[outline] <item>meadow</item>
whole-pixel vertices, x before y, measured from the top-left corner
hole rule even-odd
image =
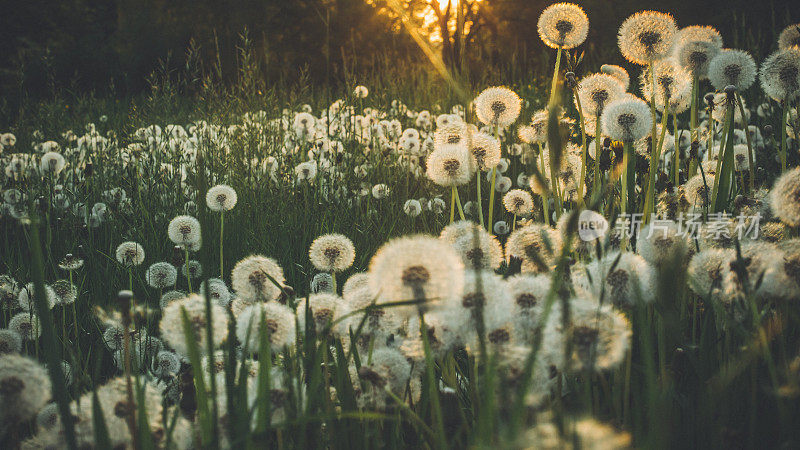
[[[643,11],[620,21],[617,49],[630,66],[587,63],[582,52],[591,21],[577,5],[559,2],[544,9],[537,25],[542,40],[552,51],[552,77],[496,79],[491,73],[465,83],[433,55],[430,68],[411,71],[390,64],[361,80],[319,86],[300,78],[271,86],[259,74],[244,41],[235,85],[221,86],[202,70],[177,80],[166,71],[152,75],[148,95],[122,99],[89,95],[40,102],[0,128],[0,448],[673,448],[793,448],[800,445],[800,215],[800,24],[781,24],[768,54],[756,61],[747,48],[731,49],[719,31],[659,12]]]

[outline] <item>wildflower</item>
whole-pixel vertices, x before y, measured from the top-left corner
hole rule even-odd
[[[234,292],[240,297],[254,301],[268,301],[276,299],[281,295],[283,286],[285,281],[283,270],[274,259],[258,255],[252,255],[238,262],[232,272],[232,284]]]
[[[177,245],[183,246],[200,241],[201,235],[200,223],[196,218],[186,215],[180,215],[182,216],[177,216],[171,220],[168,226],[168,231],[169,239]]]
[[[530,194],[526,191],[519,189],[515,189],[507,192],[503,199],[503,204],[508,212],[520,216],[526,216],[532,212],[533,206],[533,200]]]
[[[651,65],[655,78],[655,99],[654,96],[653,85],[649,68],[642,73],[641,78],[642,93],[644,98],[649,101],[655,101],[655,104],[660,111],[664,111],[665,103],[672,113],[679,113],[687,109],[690,105],[691,100],[692,82],[690,75],[672,58],[665,58],[655,62]]]
[[[614,76],[603,73],[599,73],[585,77],[578,83],[575,100],[576,106],[579,101],[585,118],[594,117],[601,115],[605,105],[621,97],[625,90],[619,79]]]
[[[185,264],[181,265],[181,274],[185,277],[193,279],[197,279],[201,277],[203,272],[202,265],[199,261],[195,260],[190,260]]]
[[[800,90],[800,47],[788,47],[790,48],[776,51],[766,58],[762,63],[759,75],[762,88],[768,96],[779,102],[791,100]]]
[[[160,327],[161,336],[167,344],[181,354],[188,355],[188,339],[194,340],[200,349],[205,349],[207,345],[207,324],[209,319],[206,311],[205,300],[201,295],[192,294],[187,297],[170,303],[163,311]],[[213,347],[218,347],[227,337],[228,316],[223,308],[216,304],[211,304],[211,336]],[[192,335],[187,336],[184,332],[183,310],[186,312]]]
[[[593,261],[586,266],[585,272],[576,274],[576,284],[582,287],[604,302],[610,301],[613,305],[622,308],[629,308],[640,301],[646,303],[654,300],[653,288],[656,281],[655,272],[645,259],[638,255],[628,252],[613,252],[606,255],[600,260]]]
[[[17,298],[18,305],[23,311],[32,312],[36,311],[35,298],[36,293],[34,283],[29,283],[19,291]],[[44,284],[44,290],[47,304],[51,310],[58,301],[56,293],[51,286]]]
[[[359,404],[364,407],[369,407],[377,409],[382,409],[388,401],[386,391],[392,392],[396,396],[402,396],[408,383],[411,372],[411,366],[402,353],[394,349],[386,348],[380,348],[373,352],[371,360],[361,366],[358,371],[358,376],[363,382],[364,390],[359,397]]]
[[[170,286],[174,286],[177,280],[177,269],[171,264],[167,262],[157,262],[150,266],[145,273],[145,279],[149,286],[156,289],[163,289]]]
[[[618,35],[619,45],[622,55],[633,64],[646,65],[664,56],[671,48],[675,34],[678,30],[671,15],[654,11],[643,11],[636,13],[625,20],[621,26]]]
[[[176,290],[172,290],[164,293],[161,297],[159,301],[160,306],[162,309],[167,307],[171,303],[176,300],[186,297],[186,293]]]
[[[800,168],[795,168],[786,172],[776,180],[770,192],[770,206],[775,216],[789,226],[796,227],[800,225]]]
[[[41,429],[49,430],[61,425],[60,424],[60,415],[57,403],[49,403],[38,412],[36,419],[37,426]]]
[[[311,282],[310,287],[312,293],[329,292],[334,292],[334,281],[332,275],[324,272],[315,274]]]
[[[478,170],[487,171],[495,167],[499,164],[501,157],[501,148],[499,140],[488,134],[484,133],[477,133],[471,136],[469,151],[476,165]]]
[[[419,201],[415,199],[408,199],[404,204],[403,209],[404,213],[410,217],[416,217],[422,212],[422,207]]]
[[[308,308],[311,319],[312,319],[317,333],[319,333],[326,329],[349,311],[346,304],[343,299],[334,293],[323,292],[310,295],[307,299],[301,300],[296,308],[296,313],[299,327],[305,330],[306,308]],[[340,324],[332,330],[337,334],[341,331],[347,331]]]
[[[227,307],[231,301],[231,294],[227,286],[223,280],[218,278],[211,278],[201,283],[199,291],[200,295],[208,295],[211,300],[216,304],[223,307]]]
[[[632,331],[631,326],[625,316],[607,304],[600,304],[594,299],[584,296],[580,296],[570,300],[570,309],[571,319],[566,330],[560,315],[550,315],[544,331],[545,336],[561,336],[556,342],[556,351],[563,353],[563,348],[568,342],[572,350],[568,362],[574,370],[594,369],[600,371],[613,369],[622,363],[629,348]],[[546,337],[545,341],[550,340]]]
[[[506,222],[504,221],[496,221],[493,226],[493,230],[496,235],[505,235],[509,233],[510,232],[510,228]]]
[[[649,132],[652,125],[652,119],[649,107],[645,102],[640,99],[633,97],[629,97],[614,101],[607,105],[602,115],[603,128],[608,136],[617,141],[632,142],[646,137]]]
[[[560,237],[556,231],[543,224],[532,223],[516,230],[510,235],[506,244],[506,255],[508,259],[514,257],[522,259],[522,272],[546,272],[554,265],[557,250],[560,246]]]
[[[144,248],[136,242],[128,241],[129,242],[124,242],[117,247],[116,252],[116,258],[119,263],[126,267],[131,267],[141,265],[145,258]]]
[[[800,24],[793,24],[786,27],[780,34],[778,40],[778,45],[779,49],[784,50],[792,47],[796,48],[800,47]]]
[[[317,237],[312,243],[309,250],[309,257],[313,265],[319,270],[325,272],[340,272],[345,270],[351,266],[355,257],[355,249],[351,240],[345,236],[340,234],[328,234]]]
[[[723,91],[727,86],[732,85],[736,87],[738,92],[742,92],[750,87],[755,81],[757,73],[757,68],[755,62],[750,54],[746,51],[733,49],[726,49],[719,52],[710,62],[708,68],[708,77],[716,90]]]
[[[698,295],[702,297],[710,296],[714,298],[721,294],[723,269],[735,256],[735,252],[731,249],[721,249],[714,248],[704,250],[694,255],[690,260],[687,271],[687,279],[689,288]]]
[[[472,175],[472,169],[466,147],[459,145],[444,145],[438,147],[429,157],[427,163],[427,176],[435,183],[441,186],[461,186],[470,182]]]
[[[6,425],[22,422],[32,418],[40,409],[46,405],[51,396],[50,387],[50,379],[44,367],[32,359],[14,354],[0,355],[0,403],[4,406],[0,411],[0,422]]]
[[[706,78],[708,73],[709,64],[713,59],[722,49],[723,44],[721,36],[717,30],[709,26],[691,26],[680,29],[675,38],[672,52],[672,56],[678,60],[679,64],[699,79]]]
[[[507,279],[506,284],[513,306],[513,315],[518,329],[522,334],[522,341],[527,342],[532,338],[539,324],[540,317],[550,291],[552,276],[545,274],[534,275],[528,274],[517,274]]]
[[[505,128],[512,124],[520,114],[521,106],[521,100],[516,93],[505,87],[490,87],[481,92],[475,99],[475,107],[478,118],[484,124],[496,126],[500,128]]]
[[[600,69],[601,73],[609,75],[613,77],[622,85],[623,91],[627,91],[630,83],[630,77],[627,71],[622,67],[617,65],[603,64]]]
[[[77,287],[68,280],[58,280],[51,285],[56,298],[56,303],[63,305],[74,303],[77,298],[78,292]]]
[[[379,303],[399,302],[413,300],[428,303],[447,301],[460,295],[463,283],[463,263],[454,249],[438,239],[424,235],[398,237],[383,245],[373,257],[370,263],[370,283],[372,291],[377,294]],[[398,312],[402,311],[406,316],[411,316],[416,308],[410,307],[398,307]],[[421,303],[417,307],[422,308],[427,305]]]
[[[258,353],[262,324],[266,327],[265,332],[269,339],[271,348],[276,351],[294,344],[296,336],[295,313],[288,307],[275,302],[259,303],[246,307],[237,318],[237,337],[249,353]]]
[[[154,375],[160,378],[167,378],[178,373],[181,364],[178,356],[174,352],[166,351],[160,351],[154,359],[152,368]]]
[[[60,153],[54,152],[48,152],[43,155],[40,162],[40,169],[42,174],[49,174],[54,176],[59,174],[63,170],[66,165],[65,159]]]
[[[13,353],[20,353],[22,348],[22,339],[16,331],[9,329],[0,329],[0,355],[3,355]]]
[[[497,239],[479,226],[475,234],[464,235],[456,239],[451,243],[460,256],[465,267],[474,269],[489,270],[496,269],[502,264],[503,256],[502,246]]]
[[[0,135],[0,144],[4,147],[12,147],[14,146],[16,142],[16,138],[14,134],[10,133],[4,133]]]
[[[539,35],[543,42],[548,46],[552,48],[570,49],[578,46],[584,42],[588,34],[589,24],[588,17],[579,5],[568,3],[555,3],[546,8],[539,17],[537,26]]]
[[[454,350],[464,345],[468,330],[466,326],[469,315],[463,314],[454,308],[448,308],[429,312],[423,315],[428,334],[429,347],[434,357],[438,358],[444,355],[447,351]],[[408,358],[415,362],[415,367],[424,368],[424,343],[420,334],[419,317],[415,316],[409,319],[407,328],[409,336],[400,346],[400,351]]]
[[[372,187],[371,191],[373,198],[380,200],[385,198],[389,196],[390,191],[389,187],[385,184],[379,183]]]
[[[367,97],[369,93],[369,92],[368,88],[362,85],[360,85],[355,87],[354,92],[354,96],[357,98],[362,99]]]
[[[206,196],[206,205],[213,211],[228,211],[233,209],[237,202],[238,198],[236,191],[228,185],[221,184],[213,187],[208,190]]]
[[[690,244],[685,235],[678,235],[683,232],[677,223],[671,220],[656,220],[643,228],[639,231],[637,242],[637,251],[646,261],[655,266],[659,266],[666,263],[671,263],[676,257],[678,261],[683,261],[687,256],[691,256],[691,249]]]
[[[467,140],[467,135],[469,131],[467,124],[459,118],[456,120],[452,120],[440,125],[437,123],[437,128],[434,134],[434,148],[447,144],[455,145],[456,144],[464,144]],[[450,117],[444,115],[442,117]]]
[[[8,323],[8,329],[15,332],[25,341],[36,341],[41,334],[41,328],[39,320],[37,316],[28,312],[22,312],[13,316]]]
[[[298,181],[310,181],[316,178],[317,172],[317,165],[316,161],[307,161],[297,165],[295,168],[295,173]]]

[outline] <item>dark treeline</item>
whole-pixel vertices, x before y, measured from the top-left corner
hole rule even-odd
[[[363,0],[12,0],[0,17],[0,88],[3,93],[2,103],[7,111],[23,100],[41,100],[59,91],[134,94],[147,87],[149,75],[158,70],[179,74],[194,66],[213,71],[223,81],[235,78],[242,36],[245,31],[267,84],[296,77],[301,70],[313,81],[339,80],[371,70],[379,63],[421,61],[419,49],[390,18],[379,14]],[[768,0],[641,1],[627,0],[577,1],[586,9],[591,21],[590,37],[582,49],[586,51],[588,64],[601,61],[621,62],[616,46],[616,30],[623,19],[636,10],[651,9],[673,12],[680,26],[702,23],[719,27],[729,46],[747,47],[759,57],[772,48],[774,35],[800,12],[790,1]],[[483,0],[476,33],[466,56],[466,70],[513,69],[513,77],[536,73],[549,65],[549,57],[536,33],[536,19],[549,0]],[[417,3],[437,0],[412,0]]]

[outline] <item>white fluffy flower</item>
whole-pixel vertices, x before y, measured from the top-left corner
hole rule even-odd
[[[234,208],[238,199],[236,191],[228,185],[221,184],[213,187],[208,190],[206,196],[206,203],[209,208],[214,211],[228,211]]]
[[[615,140],[627,142],[633,142],[647,136],[652,125],[652,119],[649,106],[642,100],[631,96],[611,102],[605,109],[601,118],[604,130],[608,136]]]
[[[754,83],[757,73],[757,68],[755,62],[750,54],[746,51],[733,49],[726,49],[719,52],[711,61],[708,68],[708,77],[715,89],[721,91],[730,85],[735,86],[739,92],[746,90]]]
[[[319,270],[325,272],[340,272],[345,270],[351,266],[355,257],[355,249],[351,240],[345,236],[340,234],[327,234],[317,237],[312,243],[309,250],[309,257],[313,265]]]
[[[124,242],[117,247],[116,252],[116,258],[118,262],[124,266],[129,267],[141,265],[145,258],[144,248],[136,242],[128,241],[129,242]]]
[[[249,353],[255,353],[259,351],[260,343],[261,325],[265,327],[264,332],[268,336],[272,350],[277,351],[294,344],[296,336],[295,313],[288,307],[275,302],[257,303],[246,308],[237,318],[237,337],[243,344]]]
[[[479,120],[483,123],[489,125],[495,125],[501,128],[505,128],[512,124],[520,114],[521,106],[521,100],[517,94],[508,88],[502,87],[490,87],[481,92],[475,99],[475,109]]]
[[[570,3],[555,3],[546,8],[539,17],[537,25],[539,36],[546,45],[553,48],[571,49],[583,43],[587,37],[589,26],[588,18],[580,6]]]
[[[188,339],[194,340],[202,353],[207,347],[207,329],[208,317],[204,298],[197,294],[192,294],[185,298],[171,302],[163,311],[160,327],[162,337],[167,344],[182,355],[188,355]],[[223,308],[216,304],[211,303],[211,318],[212,340],[213,347],[218,347],[227,337],[228,316]],[[185,309],[192,334],[188,338],[184,332],[183,313]]]
[[[232,287],[238,296],[253,301],[259,300],[264,301],[274,300],[280,296],[282,292],[282,287],[285,281],[284,277],[283,270],[274,259],[259,255],[252,255],[238,262],[232,272]]]
[[[199,242],[201,239],[201,229],[199,221],[194,217],[186,215],[180,215],[172,219],[168,226],[168,235],[170,240],[177,245],[184,246]]]

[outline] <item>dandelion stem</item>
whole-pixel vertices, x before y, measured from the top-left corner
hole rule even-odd
[[[781,104],[783,109],[782,110],[781,121],[779,126],[780,130],[780,146],[781,144],[780,151],[781,173],[786,172],[786,149],[787,143],[786,128],[788,120],[789,109],[788,104],[788,99],[785,99]]]
[[[599,164],[601,153],[602,143],[601,120],[600,121],[601,116],[598,114],[596,119],[595,144],[594,172],[593,196],[599,193],[600,183],[600,164]]]
[[[578,180],[577,192],[578,202],[579,205],[583,205],[584,201],[584,192],[586,169],[587,141],[587,137],[585,129],[585,120],[580,99],[578,95],[574,95],[574,97],[579,115],[580,126],[582,139],[581,162],[580,178]]]
[[[479,169],[476,173],[477,198],[477,202],[479,218],[479,223],[481,227],[485,226],[482,208],[481,182],[482,171]]]
[[[220,256],[219,254],[220,279],[224,279],[224,255],[223,250],[224,228],[224,211],[222,211],[220,215],[220,235],[219,250]]]
[[[455,217],[455,202],[456,200],[455,195],[456,195],[455,191],[455,187],[452,187],[451,192],[450,216],[450,220],[449,222],[451,225],[454,221]]]
[[[462,206],[459,194],[456,186],[452,186],[454,198],[455,198],[455,203],[458,209],[460,219],[462,220],[466,220],[465,217]]]
[[[552,80],[549,104],[553,104],[555,99],[557,85],[559,76],[559,72],[561,61],[562,46],[558,46],[556,60],[554,68],[553,76]]]
[[[748,191],[751,192],[754,190],[754,156],[753,147],[749,132],[749,128],[741,96],[738,91],[735,94],[740,114],[744,123],[744,128],[748,152],[749,176]]]
[[[495,166],[492,170],[492,173],[490,183],[490,194],[488,216],[487,229],[489,233],[493,233],[493,213],[494,207],[495,193],[496,173],[497,169]]]
[[[185,246],[185,262],[186,276],[188,287],[189,293],[191,293],[192,292],[191,275],[189,264],[189,251],[188,246]]]
[[[674,144],[673,153],[674,151],[673,160],[673,184],[676,188],[679,184],[680,160],[680,151],[679,142],[678,125],[677,114],[672,114],[673,122]]]

